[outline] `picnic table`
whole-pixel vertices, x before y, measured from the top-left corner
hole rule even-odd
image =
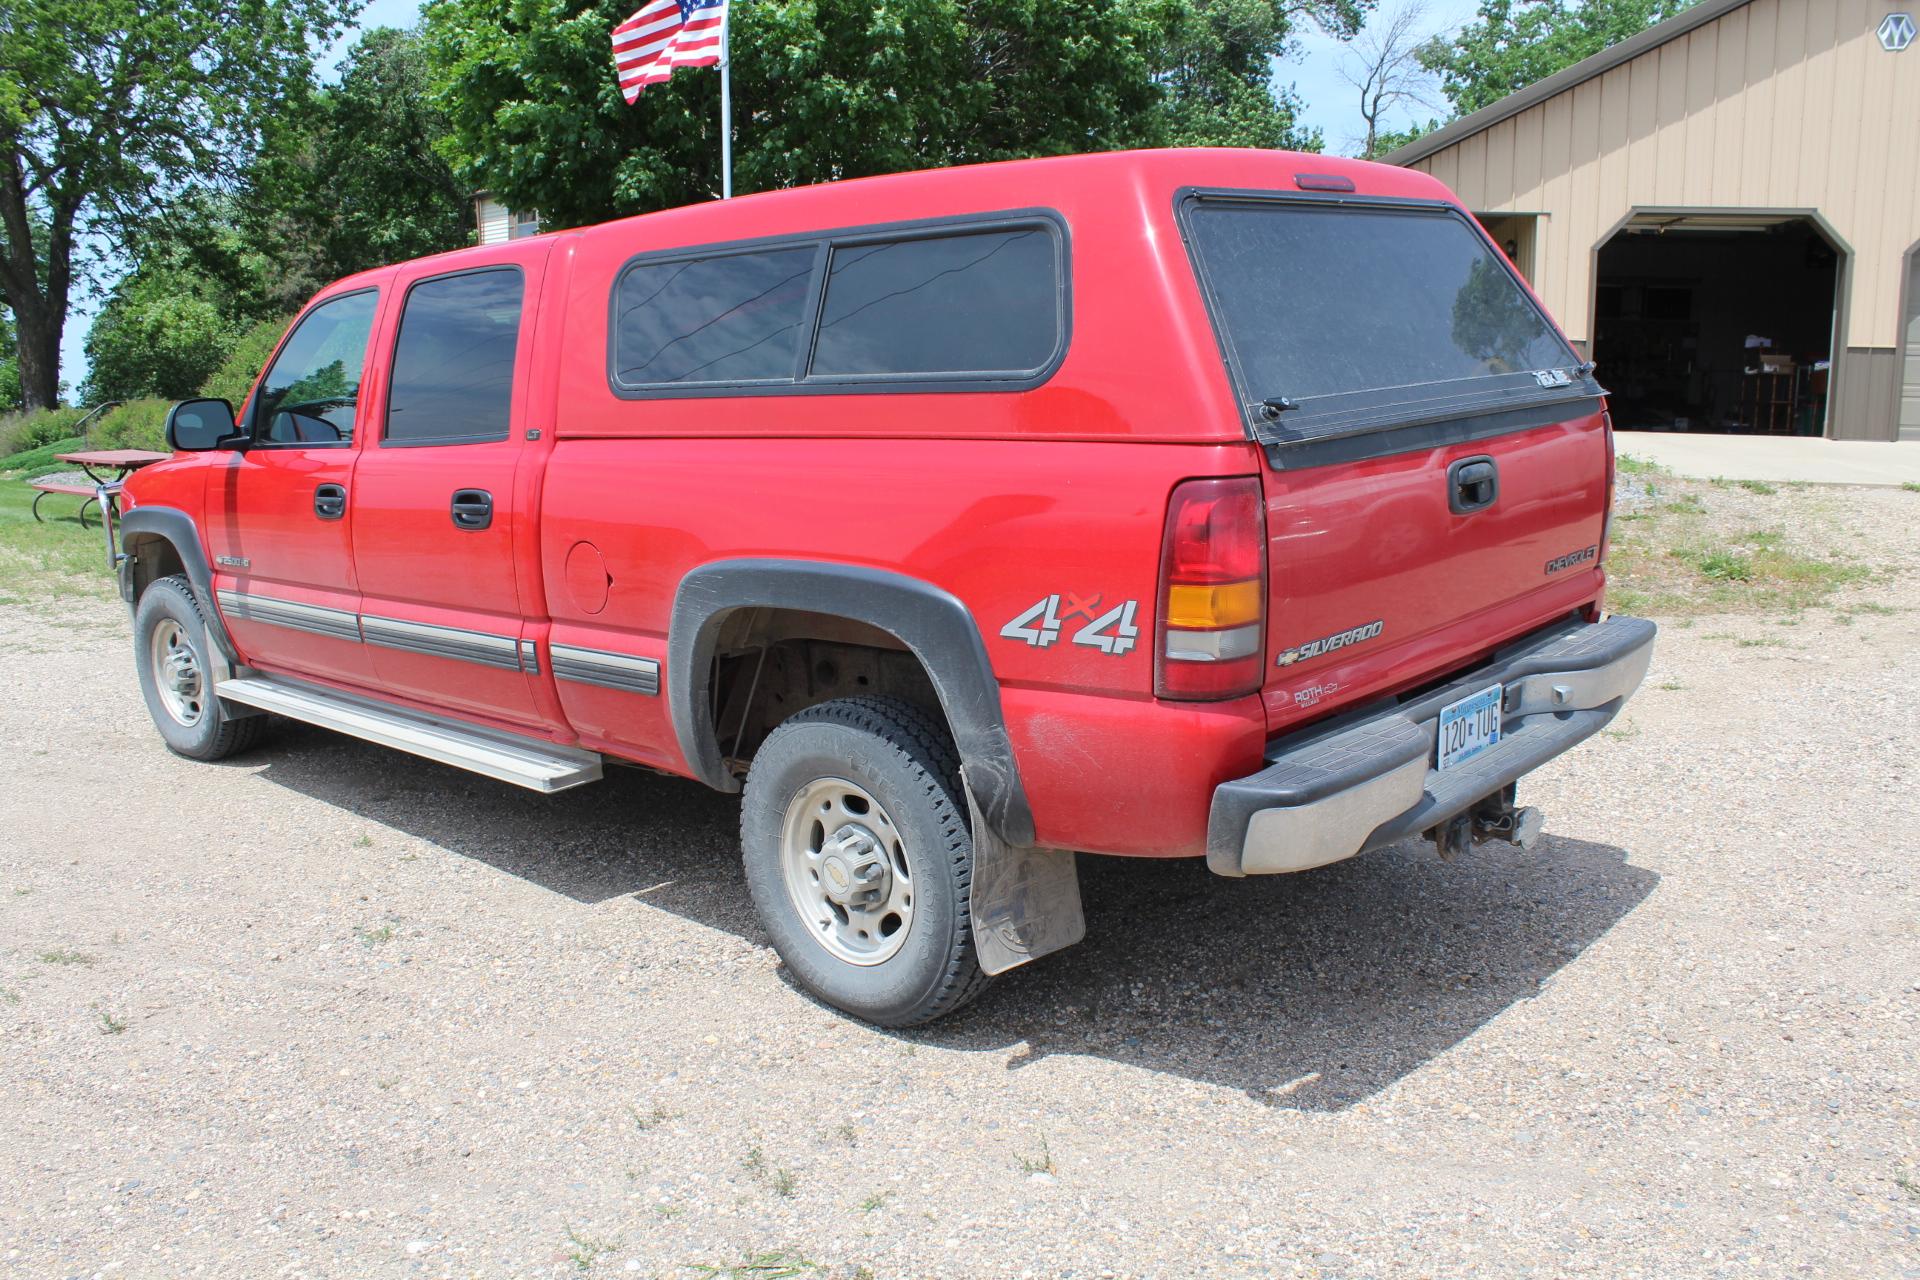
[[[111,449],[107,450],[83,450],[54,455],[56,460],[78,466],[93,483],[89,484],[47,477],[31,481],[29,486],[39,491],[31,505],[35,520],[44,520],[40,512],[40,504],[46,496],[57,494],[84,497],[77,515],[83,528],[86,524],[86,511],[89,506],[110,501],[127,475],[142,467],[171,458],[171,453],[137,449]]]

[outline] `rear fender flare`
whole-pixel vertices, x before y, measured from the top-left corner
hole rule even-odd
[[[998,686],[981,634],[966,606],[951,593],[917,578],[863,566],[744,557],[711,563],[689,572],[677,590],[670,628],[667,669],[669,709],[680,746],[693,776],[717,789],[736,793],[740,783],[727,771],[710,715],[713,656],[721,625],[735,610],[757,608],[791,609],[831,615],[872,625],[894,636],[921,661],[929,675],[959,749],[965,781],[984,820],[1009,845],[1026,848],[1034,843],[1033,821],[1003,717]]]

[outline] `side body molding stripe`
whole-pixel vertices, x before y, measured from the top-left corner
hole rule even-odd
[[[222,590],[216,593],[221,610],[235,619],[258,622],[312,633],[357,643],[362,639],[358,617],[350,611],[260,596],[232,590]]]
[[[359,620],[361,633],[368,644],[403,651],[464,661],[509,670],[521,670],[520,645],[516,637],[362,614]]]
[[[920,579],[864,566],[743,557],[697,567],[682,580],[675,599],[668,649],[668,706],[680,746],[693,775],[718,790],[737,793],[741,785],[726,768],[710,718],[712,658],[721,625],[729,614],[741,608],[772,607],[822,613],[868,623],[893,635],[918,656],[928,672],[955,737],[965,778],[983,818],[1008,845],[1027,848],[1035,842],[1033,821],[1002,714],[998,684],[979,630],[966,606],[952,594]]]
[[[651,659],[561,644],[551,644],[549,650],[555,679],[604,687],[652,696],[659,692],[659,663]]]

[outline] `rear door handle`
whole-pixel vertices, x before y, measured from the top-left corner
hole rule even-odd
[[[1449,509],[1456,514],[1464,514],[1490,507],[1498,497],[1499,483],[1497,464],[1490,456],[1481,455],[1457,460],[1448,469]]]
[[[337,520],[343,517],[346,507],[346,491],[343,486],[336,484],[322,484],[317,486],[314,495],[314,510],[317,517],[324,520]]]
[[[463,530],[477,531],[489,528],[493,514],[493,499],[489,492],[476,489],[461,489],[453,494],[451,502],[451,514],[454,525]]]

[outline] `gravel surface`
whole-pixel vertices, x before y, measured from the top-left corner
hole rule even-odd
[[[124,611],[105,601],[0,608],[15,675],[0,725],[10,775],[0,807],[0,1276],[657,1277],[742,1276],[1920,1276],[1920,899],[1914,830],[1920,779],[1920,575],[1901,570],[1782,627],[1766,617],[1696,618],[1667,628],[1647,684],[1616,729],[1522,783],[1551,835],[1532,855],[1494,846],[1447,865],[1416,843],[1301,876],[1226,882],[1198,866],[1082,858],[1089,941],[1000,982],[962,1016],[913,1034],[880,1033],[816,1005],[787,982],[746,904],[731,800],[638,771],[547,799],[304,727],[285,726],[254,756],[212,767],[170,757],[148,724],[131,672]],[[1920,496],[1893,493],[1862,523],[1862,541],[1889,563],[1915,562]]]

